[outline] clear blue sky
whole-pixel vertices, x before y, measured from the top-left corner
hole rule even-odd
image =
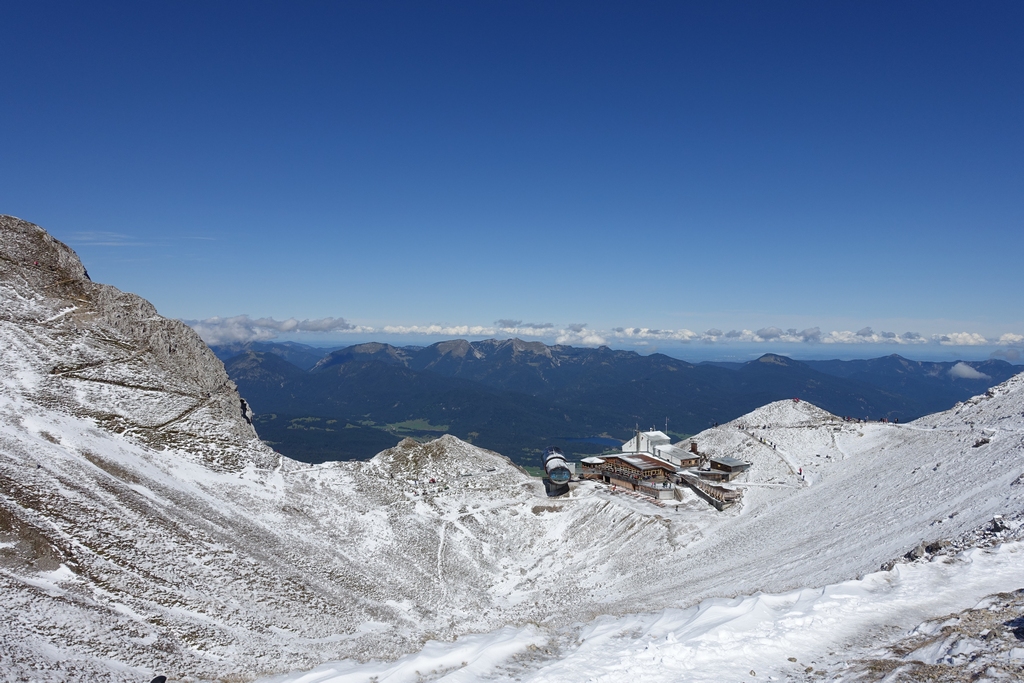
[[[37,1],[1,4],[0,210],[39,224],[77,249],[94,279],[146,296],[164,315],[207,322],[209,339],[257,337],[319,341],[382,337],[417,344],[455,336],[510,336],[665,350],[744,343],[799,356],[826,355],[852,341],[853,355],[1018,354],[1024,344],[1024,38],[1024,2],[860,2],[289,2],[57,3]]]

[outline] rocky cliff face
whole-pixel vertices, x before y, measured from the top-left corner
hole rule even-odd
[[[260,443],[246,413],[246,408],[220,362],[189,326],[159,316],[151,304],[140,297],[92,281],[75,253],[36,225],[8,216],[0,216],[0,324],[6,328],[2,343],[17,348],[23,375],[15,371],[7,385],[28,400],[94,419],[101,426],[151,446],[171,446],[194,454],[212,469],[237,470],[248,464],[271,466],[275,455]],[[33,381],[18,381],[18,376],[33,376]]]

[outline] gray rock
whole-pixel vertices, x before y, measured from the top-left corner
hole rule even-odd
[[[163,318],[147,300],[107,285],[92,282],[76,253],[35,224],[0,214],[0,287],[3,293],[0,320],[18,327],[25,344],[32,345],[35,362],[45,365],[46,381],[40,386],[24,388],[36,399],[63,407],[73,414],[94,418],[100,426],[154,446],[168,445],[194,453],[205,464],[219,470],[237,470],[249,464],[271,468],[277,457],[260,442],[251,422],[251,413],[221,363],[197,334],[181,321]]]

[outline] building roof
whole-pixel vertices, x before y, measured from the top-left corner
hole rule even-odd
[[[640,450],[640,443],[645,439],[650,446],[656,446],[667,445],[671,443],[670,437],[662,432],[655,430],[644,432],[640,432],[639,437],[635,436],[623,444],[622,449],[625,452],[635,452]]]
[[[585,464],[602,464],[606,461],[601,458],[597,457],[588,457],[582,459],[581,462]]]
[[[662,432],[657,430],[653,430],[646,432],[642,432],[640,436],[646,436],[650,442],[659,445],[664,444],[668,444],[672,441],[669,436]]]
[[[713,457],[710,462],[714,462],[731,467],[746,466],[750,467],[750,463],[734,458],[727,456],[722,456],[718,457]]]
[[[692,453],[689,449],[685,449],[675,445],[658,445],[655,449],[657,453],[662,454],[670,455],[682,459],[696,458],[700,456]]]
[[[617,459],[622,461],[631,466],[643,471],[658,469],[663,469],[675,472],[675,465],[655,457],[645,454],[622,454],[624,455],[606,456],[606,460],[612,460]]]

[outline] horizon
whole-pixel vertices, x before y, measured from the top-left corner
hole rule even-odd
[[[94,279],[143,296],[167,316],[188,321],[207,339],[393,338],[416,345],[440,337],[510,335],[577,345],[728,357],[752,353],[876,355],[1024,359],[1024,329],[1019,254],[1024,253],[1024,131],[1021,127],[1024,5],[1006,0],[975,7],[951,2],[719,3],[538,3],[180,3],[168,6],[117,1],[98,6],[62,1],[0,6],[9,60],[0,79],[9,106],[0,109],[0,141],[11,162],[0,168],[0,210],[36,223],[77,251]]]
[[[800,356],[783,347],[746,344],[729,346],[695,345],[643,349],[619,344],[602,345],[614,350],[631,351],[645,356],[659,353],[680,360],[697,364],[703,362],[747,362],[769,354],[782,356],[798,362],[836,360],[843,361],[870,360],[892,356],[897,356],[913,362],[951,362],[962,361],[973,363],[996,360],[1024,369],[1024,362],[1019,358],[994,357],[982,347],[943,347],[928,349],[926,353],[910,355],[899,349],[877,355],[864,354],[864,346],[821,345],[802,349],[811,352]],[[509,341],[517,337],[485,337],[432,339],[429,343],[411,344],[401,337],[370,337],[356,340],[309,340],[287,339],[232,341],[209,345],[219,347],[228,347],[234,344],[259,343],[281,344],[296,343],[315,349],[334,350],[370,343],[386,344],[398,348],[426,348],[435,344],[453,341]],[[539,341],[549,346],[557,345],[536,339],[520,339],[529,342]],[[576,345],[575,348],[595,348]]]

